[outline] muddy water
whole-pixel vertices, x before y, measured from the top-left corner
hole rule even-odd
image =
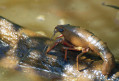
[[[118,39],[119,31],[119,10],[114,8],[102,5],[103,3],[111,5],[119,6],[119,1],[115,0],[89,0],[91,1],[85,0],[0,0],[0,15],[22,26],[28,29],[30,29],[36,32],[39,32],[48,36],[51,36],[52,32],[54,28],[57,24],[72,24],[74,25],[83,27],[91,31],[97,35],[100,38],[106,42],[114,55],[116,59],[116,61],[119,61],[119,38]],[[6,68],[7,69],[0,68],[0,69],[2,72],[0,73],[1,81],[37,81],[37,79],[32,79],[28,77],[23,73],[18,73],[20,72],[10,70]],[[32,75],[35,77],[37,77],[37,75]],[[44,78],[40,79],[38,80],[44,80]]]

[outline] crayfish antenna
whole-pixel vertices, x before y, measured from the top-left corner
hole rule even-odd
[[[46,45],[43,50],[42,54],[46,54],[48,52],[46,52],[48,48],[48,45]],[[54,32],[50,39],[50,41],[51,41],[57,32],[56,28],[55,30],[54,28]]]

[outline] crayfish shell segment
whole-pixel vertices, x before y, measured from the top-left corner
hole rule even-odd
[[[82,47],[73,47],[78,50],[82,50]]]

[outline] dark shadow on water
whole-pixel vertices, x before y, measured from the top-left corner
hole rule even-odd
[[[10,46],[6,43],[0,39],[0,59],[4,58],[6,56],[5,53],[7,51],[10,49]]]
[[[81,72],[87,69],[91,68],[94,61],[93,61],[88,65],[87,66],[87,67],[83,69],[79,70]]]

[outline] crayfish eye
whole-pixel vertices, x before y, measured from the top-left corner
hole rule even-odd
[[[59,32],[63,32],[65,30],[63,29],[59,29]]]

